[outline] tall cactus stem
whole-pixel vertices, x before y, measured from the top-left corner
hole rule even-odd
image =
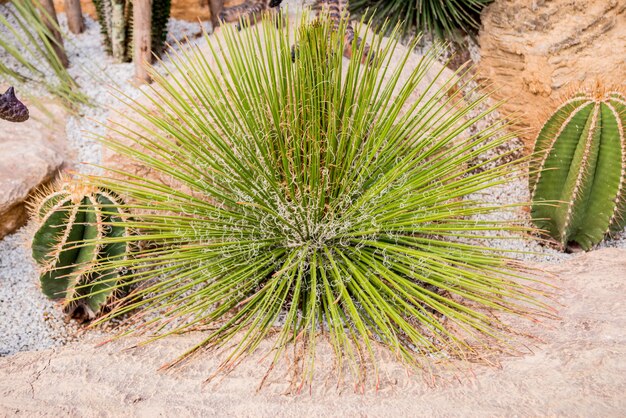
[[[94,0],[96,10],[106,50],[118,62],[132,61],[133,56],[133,0]],[[170,16],[171,0],[152,0],[150,8],[152,18],[148,25],[152,29],[150,30],[152,42],[149,46],[151,53],[158,55],[162,53],[167,33],[167,24]]]
[[[126,47],[126,28],[124,12],[125,6],[124,0],[112,0],[111,25],[111,36],[112,54],[115,60],[119,62],[123,61],[125,57]]]

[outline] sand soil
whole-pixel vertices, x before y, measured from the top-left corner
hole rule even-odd
[[[195,334],[167,339],[139,349],[125,350],[120,342],[96,348],[88,339],[59,348],[33,352],[23,352],[0,359],[0,415],[39,416],[123,417],[128,416],[270,416],[274,417],[329,416],[565,416],[588,416],[617,417],[626,415],[626,314],[624,297],[626,289],[626,250],[604,249],[579,255],[561,264],[538,265],[559,289],[557,295],[560,319],[532,329],[540,341],[534,345],[530,354],[500,359],[501,367],[473,366],[475,377],[461,381],[442,381],[433,386],[417,375],[408,376],[404,369],[391,360],[383,363],[380,387],[367,389],[365,394],[355,393],[351,385],[339,388],[321,378],[313,382],[312,389],[298,395],[286,394],[286,376],[275,375],[260,392],[256,389],[266,370],[254,355],[221,380],[203,384],[220,358],[206,353],[174,371],[164,372],[156,370],[168,359],[172,359],[200,336]],[[319,367],[331,364],[330,357],[317,362]]]

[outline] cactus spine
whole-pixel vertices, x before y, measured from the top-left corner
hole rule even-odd
[[[32,206],[31,211],[39,226],[32,239],[32,255],[40,267],[40,280],[43,293],[51,299],[64,299],[64,312],[71,317],[81,320],[90,320],[106,310],[109,305],[123,293],[123,275],[117,269],[107,269],[103,261],[127,257],[129,250],[126,243],[115,239],[128,235],[128,230],[121,223],[125,216],[120,207],[120,198],[108,191],[80,186],[65,182],[59,190],[48,195]]]
[[[132,0],[93,0],[101,27],[101,32],[103,36],[106,51],[111,55],[119,62],[127,62],[132,60]],[[153,0],[152,5],[152,20],[151,24],[152,38],[151,48],[153,53],[157,55],[161,54],[163,50],[167,34],[167,24],[170,16],[171,0]]]
[[[536,161],[531,165],[530,184],[533,203],[531,213],[536,225],[558,241],[563,249],[573,242],[588,250],[601,241],[605,235],[622,230],[626,225],[626,101],[624,94],[616,92],[597,92],[592,94],[579,93],[561,105],[545,124],[539,133],[535,146]]]

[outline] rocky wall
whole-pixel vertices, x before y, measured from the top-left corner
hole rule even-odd
[[[482,27],[479,37],[481,59],[477,69],[483,81],[493,86],[496,98],[509,100],[503,110],[520,117],[520,127],[525,129],[525,142],[529,149],[533,147],[534,136],[548,115],[557,104],[560,97],[582,84],[591,84],[598,81],[607,86],[626,86],[626,0],[495,0],[482,14]]]

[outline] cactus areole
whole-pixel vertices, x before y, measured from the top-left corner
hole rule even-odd
[[[127,235],[127,229],[119,224],[125,215],[119,208],[120,201],[116,195],[104,190],[88,188],[65,183],[60,190],[49,194],[33,207],[33,216],[40,225],[32,240],[32,256],[40,267],[40,279],[42,292],[51,299],[63,299],[65,314],[81,321],[91,320],[107,309],[112,302],[123,293],[122,275],[119,270],[102,268],[103,261],[126,257],[128,253],[127,244],[122,240],[114,240]]]
[[[621,231],[626,225],[626,95],[616,92],[579,93],[561,105],[545,124],[539,133],[535,146],[536,161],[531,165],[530,186],[533,202],[531,214],[537,226],[559,242],[562,250],[576,243],[584,250],[589,250],[609,234]]]

